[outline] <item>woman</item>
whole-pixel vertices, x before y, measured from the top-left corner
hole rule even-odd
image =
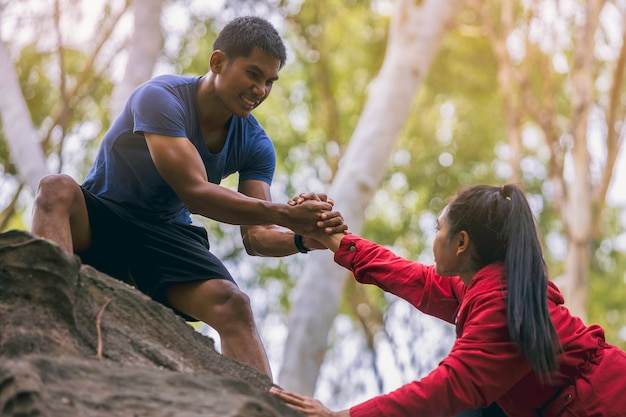
[[[603,329],[597,325],[587,326],[563,306],[563,298],[554,284],[549,282],[533,215],[522,191],[515,184],[501,187],[478,185],[461,190],[444,210],[437,222],[437,233],[433,243],[435,265],[428,266],[401,258],[384,248],[357,236],[340,234],[329,235],[317,234],[316,238],[335,253],[335,262],[351,271],[360,283],[373,284],[406,300],[423,312],[456,325],[457,339],[449,355],[425,378],[410,383],[389,394],[379,396],[340,412],[332,412],[316,400],[274,388],[270,392],[304,414],[317,417],[414,416],[453,416],[466,410],[486,406],[495,402],[509,417],[526,416],[626,416],[626,352],[605,342]]]

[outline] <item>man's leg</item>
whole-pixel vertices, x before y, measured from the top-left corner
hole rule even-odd
[[[88,247],[91,239],[88,214],[83,194],[79,185],[70,176],[58,174],[44,177],[40,182],[34,204],[31,231],[34,235],[53,241],[70,254],[79,249],[84,249]]]
[[[272,378],[272,374],[264,348],[255,325],[249,299],[234,283],[224,279],[211,279],[213,280],[192,282],[174,285],[167,290],[166,296],[170,305],[181,312],[204,322],[211,326],[219,333],[221,341],[221,350],[224,355],[249,365]]]

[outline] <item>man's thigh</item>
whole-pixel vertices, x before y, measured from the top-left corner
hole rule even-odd
[[[136,245],[137,234],[134,230],[132,220],[124,216],[121,210],[116,210],[110,205],[83,189],[91,233],[89,245],[81,250],[77,248],[76,253],[81,259],[84,264],[90,265],[102,272],[115,278],[128,282],[129,259],[132,253],[131,249]]]
[[[169,307],[174,308],[168,301],[167,291],[170,287],[191,283],[199,283],[210,280],[226,281],[229,285],[236,289],[236,284],[230,273],[221,261],[210,251],[206,231],[200,227],[178,223],[160,225],[156,227],[149,227],[143,231],[138,247],[132,260],[131,273],[134,281],[139,289],[157,301]]]

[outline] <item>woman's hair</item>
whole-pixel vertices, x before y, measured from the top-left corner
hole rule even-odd
[[[266,20],[259,17],[251,16],[246,16],[233,19],[220,31],[213,45],[213,51],[220,49],[230,58],[229,64],[237,58],[250,56],[254,48],[257,47],[264,51],[274,58],[280,60],[280,67],[282,68],[286,61],[286,48],[280,36],[272,24]]]
[[[547,301],[548,277],[534,217],[524,193],[515,185],[507,185],[500,187],[484,185],[477,185],[462,189],[450,203],[447,210],[447,220],[450,226],[449,238],[465,229],[473,245],[470,245],[472,266],[477,270],[493,262],[503,262],[505,266],[505,274],[507,286],[507,314],[510,337],[520,352],[524,354],[534,370],[545,380],[549,380],[549,374],[557,370],[558,364],[557,355],[560,349],[560,344],[550,316]]]

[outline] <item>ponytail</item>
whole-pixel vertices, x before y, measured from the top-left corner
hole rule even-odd
[[[507,313],[509,333],[518,350],[523,353],[533,368],[544,380],[549,379],[549,374],[558,369],[557,355],[560,348],[558,338],[552,322],[547,302],[547,293],[548,283],[546,267],[537,233],[535,221],[525,196],[517,186],[508,185],[501,188],[505,199],[511,203],[507,222],[508,230],[504,231],[508,236],[505,260],[505,266],[508,294]]]

